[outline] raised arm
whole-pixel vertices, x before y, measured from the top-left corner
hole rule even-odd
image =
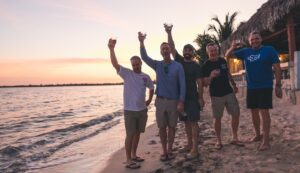
[[[109,39],[108,46],[110,51],[110,55],[111,63],[118,73],[120,69],[120,64],[119,66],[115,53],[114,49],[116,44],[116,40],[112,39]]]
[[[231,44],[231,47],[226,51],[225,56],[228,58],[236,58],[236,57],[233,52],[235,51],[233,50],[236,50],[238,46],[238,44],[233,41]]]
[[[275,63],[274,65],[273,63],[273,68],[275,72],[275,82],[276,80],[275,87],[275,93],[278,98],[282,98],[282,94],[281,83],[281,70],[280,63]]]
[[[141,57],[145,63],[151,67],[153,69],[155,69],[156,61],[150,58],[147,54],[146,49],[144,43],[145,38],[146,40],[146,34],[144,34],[140,32],[138,32],[138,37],[140,44],[140,51]]]
[[[166,32],[168,36],[168,43],[171,49],[171,53],[174,58],[176,54],[176,50],[174,41],[172,35],[172,31],[173,25],[169,25],[165,23],[164,26]]]

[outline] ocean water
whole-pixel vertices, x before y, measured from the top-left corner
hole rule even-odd
[[[96,146],[104,149],[98,159],[102,159],[123,146],[123,140],[125,136],[123,118],[123,93],[122,86],[78,86],[74,87],[49,87],[0,88],[0,172],[40,172],[41,169],[82,159],[85,157],[79,146],[83,143],[101,135],[107,138],[106,133],[111,137],[107,140],[104,139],[96,144],[90,144],[90,146]],[[114,145],[107,146],[107,142]],[[115,136],[109,135],[114,133]]]

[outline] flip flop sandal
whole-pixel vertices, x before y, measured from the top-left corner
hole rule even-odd
[[[215,147],[217,150],[221,150],[223,147],[223,145],[218,143],[216,145],[215,143]]]
[[[199,157],[199,153],[195,153],[191,154],[193,153],[188,153],[186,156],[187,161],[188,160],[192,160],[195,159]]]
[[[136,156],[138,157],[132,158],[133,161],[138,162],[143,162],[145,160],[143,158]]]
[[[235,145],[240,147],[244,147],[245,146],[242,142],[238,141],[231,141],[230,143],[231,145]]]
[[[163,161],[163,162],[168,160],[168,155],[166,154],[164,154],[160,156],[160,160]]]
[[[140,165],[134,162],[133,162],[126,164],[126,166],[124,167],[131,169],[136,169],[140,168]]]

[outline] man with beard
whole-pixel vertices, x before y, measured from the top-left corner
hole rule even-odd
[[[209,58],[203,66],[203,69],[205,85],[209,85],[209,89],[211,98],[211,103],[214,120],[214,125],[215,131],[217,138],[216,149],[221,149],[223,145],[222,146],[221,133],[221,121],[223,114],[225,106],[227,111],[232,117],[232,121],[231,123],[232,129],[232,139],[230,143],[231,144],[239,146],[244,146],[238,139],[238,133],[240,110],[239,105],[236,97],[234,92],[237,92],[237,87],[233,80],[229,80],[231,77],[229,70],[227,66],[227,63],[225,59],[220,57],[219,52],[219,46],[214,43],[209,43],[206,47],[207,55],[208,53]],[[231,82],[231,86],[229,82],[229,81]]]
[[[199,156],[198,149],[198,141],[199,131],[198,122],[200,119],[200,110],[204,105],[203,95],[202,76],[202,70],[199,64],[193,61],[194,51],[194,47],[189,44],[185,45],[183,49],[183,57],[178,53],[175,47],[175,44],[172,37],[172,29],[173,25],[164,24],[165,30],[168,36],[168,42],[170,46],[172,55],[176,61],[182,64],[185,73],[186,93],[184,109],[184,113],[181,113],[181,116],[178,118],[185,123],[185,127],[187,139],[187,144],[184,148],[187,152],[188,150],[187,159],[193,159]]]
[[[156,119],[159,130],[159,133],[163,151],[163,153],[160,158],[161,161],[164,161],[175,158],[174,154],[172,152],[173,144],[175,136],[175,128],[177,124],[178,115],[177,112],[178,111],[182,112],[184,108],[185,93],[186,89],[184,71],[182,65],[175,61],[171,60],[170,51],[170,47],[168,43],[164,42],[160,45],[160,50],[163,60],[161,61],[154,60],[148,56],[144,45],[144,41],[147,36],[139,31],[138,36],[140,43],[140,48],[141,56],[144,62],[148,65],[156,72],[156,77],[157,85],[155,93],[157,94],[155,102],[156,110]]]
[[[134,56],[130,59],[132,67],[132,70],[124,67],[119,64],[116,57],[114,49],[116,44],[116,40],[109,39],[108,45],[110,52],[111,63],[116,70],[118,74],[124,81],[124,115],[126,134],[125,144],[126,158],[127,158],[125,167],[131,169],[136,169],[141,166],[136,162],[141,162],[145,160],[138,156],[137,157],[136,153],[140,137],[140,133],[144,132],[147,120],[147,107],[150,103],[152,99],[154,91],[154,86],[152,81],[149,76],[141,71],[142,62],[139,56]],[[145,101],[145,92],[147,87],[149,90],[149,97],[147,101]]]
[[[279,59],[278,54],[274,48],[270,46],[262,46],[262,38],[260,33],[254,31],[250,33],[248,40],[251,48],[245,48],[235,51],[234,51],[238,46],[236,42],[232,42],[231,47],[227,50],[226,55],[228,57],[235,57],[243,60],[246,68],[247,90],[247,108],[251,109],[252,119],[254,127],[255,132],[255,136],[249,142],[254,142],[262,140],[262,142],[258,149],[261,150],[265,150],[270,148],[269,137],[271,120],[269,111],[272,107],[273,77],[274,78],[272,67],[274,69],[276,82],[275,87],[275,93],[278,98],[282,98],[281,81],[281,72],[280,63]],[[262,119],[262,123],[263,135],[260,134],[260,114]]]

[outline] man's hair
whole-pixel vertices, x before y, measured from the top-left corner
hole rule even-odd
[[[130,59],[130,61],[135,60],[140,60],[141,62],[141,58],[138,56],[132,56]]]
[[[191,44],[187,44],[182,48],[185,49],[190,49],[194,51],[195,49]]]
[[[215,42],[211,42],[206,45],[206,50],[208,53],[208,49],[210,46],[214,46],[217,47],[218,51],[219,49],[218,43],[217,45]]]
[[[256,31],[252,31],[251,33],[250,31],[249,37],[253,35],[259,35],[261,38],[261,36],[260,32]]]
[[[170,45],[166,42],[162,42],[160,46],[161,48],[161,46],[167,44],[165,45]]]

